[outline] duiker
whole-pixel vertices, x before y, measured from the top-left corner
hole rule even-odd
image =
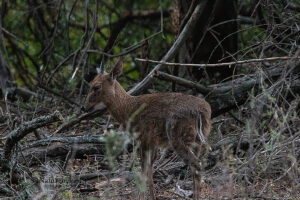
[[[131,129],[139,133],[138,140],[140,141],[142,169],[149,187],[150,199],[155,199],[153,179],[153,163],[155,159],[155,153],[158,148],[171,148],[183,159],[185,163],[189,165],[192,171],[193,179],[193,199],[200,199],[200,166],[199,157],[201,145],[206,143],[206,139],[210,132],[211,126],[211,106],[203,99],[189,95],[178,93],[168,93],[148,94],[137,96],[131,96],[121,86],[116,79],[122,72],[122,60],[119,59],[110,73],[104,73],[103,68],[100,70],[100,74],[95,77],[91,84],[85,104],[85,110],[92,110],[98,103],[104,103],[107,107],[111,115],[125,128],[129,125]],[[140,108],[140,110],[133,120],[131,115]],[[145,193],[140,194],[141,199],[145,199]],[[131,119],[131,124],[127,122]]]

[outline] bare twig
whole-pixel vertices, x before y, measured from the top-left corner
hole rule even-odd
[[[46,83],[47,86],[48,84],[51,80],[56,72],[58,72],[59,69],[68,61],[74,56],[76,55],[78,51],[74,51],[76,52],[73,52],[70,54],[59,63],[55,68],[49,77]]]
[[[48,92],[55,95],[55,96],[59,97],[64,101],[69,104],[71,104],[71,106],[74,105],[80,108],[81,108],[83,107],[79,104],[75,102],[69,98],[62,94],[58,93],[47,87],[41,84],[38,85],[38,86]]]
[[[144,45],[144,42],[137,44],[131,48],[128,49],[120,53],[115,55],[107,53],[103,51],[97,50],[87,50],[87,53],[96,53],[101,55],[105,55],[106,57],[113,58],[123,56],[132,52],[138,49]]]
[[[89,47],[87,44],[86,48],[84,48],[84,44],[85,44],[88,38],[89,26],[89,8],[88,10],[89,4],[89,0],[85,1],[85,18],[86,22],[85,27],[85,31],[81,38],[80,44],[77,52],[75,53],[77,54],[79,51],[81,52],[80,57],[75,69],[71,77],[71,80],[74,79],[75,76],[80,67],[80,66],[87,58],[86,50],[90,48]],[[91,41],[93,37],[92,37],[88,40]],[[93,28],[95,28],[96,25],[95,24]],[[90,42],[87,43],[90,44]],[[81,50],[82,50],[83,50],[82,53]],[[76,59],[77,55],[75,57]],[[75,59],[73,60],[75,61]],[[84,65],[83,66],[84,68]]]
[[[186,14],[182,21],[181,21],[179,30],[181,31],[190,17],[194,10],[194,9],[198,2],[195,0],[193,0],[191,4],[190,5],[189,9]]]
[[[286,56],[282,57],[273,57],[258,59],[253,59],[238,61],[222,63],[210,64],[199,64],[185,63],[187,64],[181,63],[175,63],[163,61],[158,61],[147,59],[135,58],[135,60],[143,62],[148,62],[158,64],[174,66],[194,67],[213,67],[224,66],[228,66],[242,64],[252,63],[267,62],[272,62],[288,60],[296,60],[300,59],[300,57],[295,57]]]
[[[41,53],[40,56],[42,56],[46,53],[53,48],[53,45],[55,38],[57,35],[58,24],[62,8],[62,4],[63,2],[64,1],[60,0],[57,5],[58,9],[56,17],[55,24],[51,38],[48,44]]]
[[[70,18],[73,11],[78,1],[79,0],[75,0],[72,5],[70,10],[67,16],[66,25],[67,29],[66,27],[67,35],[66,33],[68,43],[66,44],[68,44],[67,48],[68,52],[69,55],[70,51],[70,37],[69,28]]]
[[[106,24],[101,25],[97,27],[97,32],[101,32],[103,28],[108,28],[116,26],[119,22],[120,20],[124,20],[124,17],[126,21],[130,20],[143,20],[152,19],[150,20],[161,18],[161,9],[159,10],[146,10],[132,11],[126,15],[122,17],[120,14],[116,14],[118,15],[120,19],[117,21]],[[81,24],[73,23],[69,23],[70,25],[71,26],[75,28],[85,30],[85,26]],[[172,12],[172,9],[164,9],[163,12],[163,16],[164,18],[169,17],[171,12]],[[162,30],[158,31],[161,32],[161,31]]]
[[[22,43],[23,45],[28,46],[28,44],[26,43],[21,39],[12,33],[10,32],[6,29],[2,27],[1,26],[1,31],[3,31],[3,33],[9,36],[10,37],[11,37],[17,41]]]
[[[95,10],[94,8],[93,17],[93,27],[91,35],[87,43],[84,54],[86,55],[86,57],[83,64],[82,68],[81,83],[79,95],[81,97],[82,95],[84,83],[85,70],[87,63],[88,57],[88,53],[85,51],[89,49],[92,43],[94,36],[96,32],[96,30],[98,23],[98,1],[96,1]],[[80,100],[79,101],[80,103]]]

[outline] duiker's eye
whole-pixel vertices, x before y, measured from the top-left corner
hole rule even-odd
[[[94,92],[99,91],[97,90],[101,89],[101,85],[96,85],[98,86],[95,86],[92,88]]]

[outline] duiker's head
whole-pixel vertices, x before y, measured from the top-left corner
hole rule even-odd
[[[104,66],[102,63],[100,69],[98,70],[98,74],[91,83],[91,85],[85,102],[85,106],[84,107],[86,111],[92,110],[97,104],[109,102],[109,101],[114,94],[115,96],[115,89],[116,79],[122,72],[122,60],[120,57],[117,62],[115,64],[110,73],[105,73],[104,70]]]

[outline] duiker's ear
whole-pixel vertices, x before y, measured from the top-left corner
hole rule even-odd
[[[103,74],[104,72],[104,56],[102,56],[102,61],[101,59],[100,67],[98,68],[96,68],[98,74]]]
[[[115,79],[122,74],[122,70],[123,66],[122,58],[119,58],[115,64],[115,65],[109,74],[112,79]]]

